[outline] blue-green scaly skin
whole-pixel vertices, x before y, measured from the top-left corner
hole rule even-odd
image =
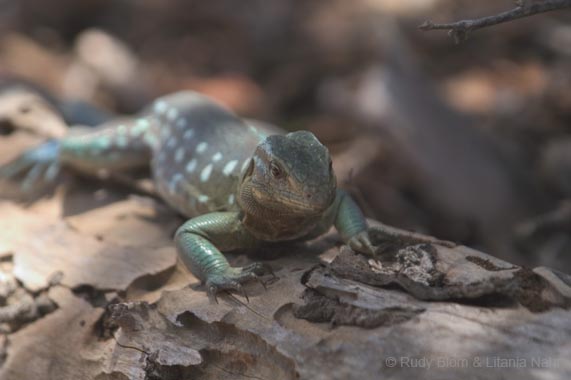
[[[175,236],[176,245],[181,259],[194,275],[206,284],[210,296],[222,289],[241,289],[241,283],[267,272],[267,265],[255,264],[242,268],[232,268],[221,252],[254,247],[267,243],[309,239],[320,235],[334,225],[344,241],[356,250],[368,254],[374,254],[363,215],[349,195],[337,189],[329,152],[310,132],[302,131],[287,134],[262,124],[245,122],[204,96],[191,92],[182,92],[159,98],[136,118],[120,119],[94,129],[75,132],[58,141],[53,141],[27,154],[42,157],[42,167],[69,167],[88,173],[129,169],[150,164],[155,184],[162,198],[172,207],[190,219],[179,228]],[[27,168],[33,171],[39,161],[28,158],[1,170],[11,173]]]

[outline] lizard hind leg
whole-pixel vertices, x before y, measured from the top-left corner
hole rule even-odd
[[[0,181],[21,180],[20,190],[26,194],[30,194],[43,187],[55,182],[60,172],[59,154],[60,146],[60,142],[56,140],[51,140],[43,144],[27,151],[15,159],[0,168]]]

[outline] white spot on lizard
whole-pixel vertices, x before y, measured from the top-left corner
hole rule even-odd
[[[172,193],[175,193],[176,191],[176,187],[179,181],[181,181],[183,178],[182,174],[178,173],[177,173],[175,174],[174,174],[169,184],[169,188]]]
[[[177,109],[175,108],[170,108],[167,113],[167,118],[172,121],[173,121],[177,118],[179,113]]]
[[[185,118],[181,118],[176,121],[176,127],[182,130],[183,129],[187,126],[187,122]],[[186,133],[185,134],[186,136]]]
[[[211,174],[213,167],[213,165],[212,164],[208,164],[201,172],[200,177],[201,182],[207,182]]]
[[[223,174],[227,176],[231,174],[237,165],[238,164],[238,160],[231,160],[233,161],[229,161],[224,167],[223,170]]]
[[[197,165],[197,161],[196,159],[192,159],[187,165],[186,167],[186,171],[189,173],[191,173],[195,170]]]
[[[185,152],[183,147],[180,147],[176,150],[175,155],[175,161],[178,163],[182,162],[182,161],[184,157]]]
[[[202,153],[207,150],[208,144],[206,142],[202,142],[197,145],[196,150],[197,153]]]
[[[170,131],[168,127],[164,126],[161,127],[160,133],[162,140],[166,140],[170,135]]]
[[[150,124],[148,120],[146,119],[138,119],[135,125],[130,129],[130,133],[132,137],[138,137],[140,136],[146,131]]]
[[[183,138],[187,140],[189,140],[193,137],[194,133],[194,130],[192,129],[187,129],[183,135]]]
[[[127,147],[128,143],[128,140],[126,136],[124,135],[119,135],[118,137],[117,135],[116,143],[118,147],[123,148]]]
[[[166,102],[161,100],[157,100],[159,101],[156,101],[153,108],[155,112],[155,113],[160,114],[164,113],[168,107],[167,106]]]
[[[221,152],[217,152],[214,156],[213,154],[212,161],[215,162],[216,162],[222,159],[223,157],[222,153]]]

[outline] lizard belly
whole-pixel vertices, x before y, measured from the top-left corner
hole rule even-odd
[[[247,166],[256,146],[265,136],[263,132],[207,101],[201,101],[201,96],[191,93],[179,93],[161,98],[154,103],[148,117],[154,118],[155,128],[152,133],[156,142],[153,148],[151,167],[157,188],[162,197],[172,207],[183,214],[190,217],[214,211],[230,211],[239,209],[236,200],[236,192],[241,172]]]

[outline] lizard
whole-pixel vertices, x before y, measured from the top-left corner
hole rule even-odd
[[[243,282],[273,273],[270,266],[259,262],[242,267],[232,267],[222,253],[227,251],[259,248],[267,244],[306,240],[317,237],[335,226],[343,241],[356,251],[370,255],[375,253],[363,213],[348,193],[337,187],[331,156],[327,148],[309,131],[286,132],[268,124],[244,120],[209,98],[191,91],[183,91],[158,98],[134,117],[114,120],[97,127],[67,133],[63,138],[49,140],[0,168],[0,178],[25,177],[22,183],[23,190],[30,190],[42,182],[53,181],[64,167],[87,173],[94,173],[100,170],[117,171],[150,165],[153,180],[160,197],[175,210],[189,218],[176,232],[174,238],[179,257],[187,268],[205,285],[208,296],[216,301],[216,294],[222,290],[240,291],[247,297],[242,286]]]

